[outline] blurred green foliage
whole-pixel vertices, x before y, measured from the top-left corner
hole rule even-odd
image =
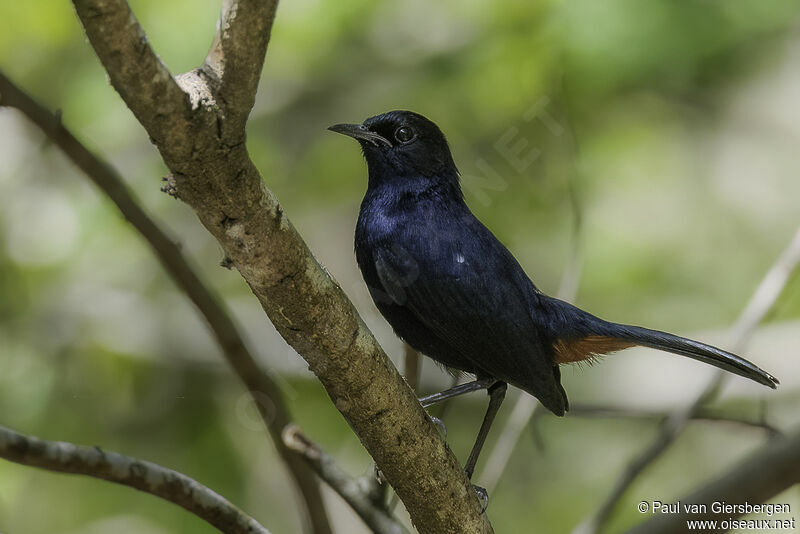
[[[355,146],[324,131],[333,122],[357,121],[392,108],[414,109],[434,119],[449,137],[471,207],[509,247],[543,291],[554,293],[570,254],[575,217],[569,191],[576,190],[581,222],[579,241],[584,268],[577,303],[608,318],[683,332],[729,325],[800,221],[797,145],[800,140],[798,2],[784,0],[441,1],[298,0],[281,4],[248,134],[251,155],[314,252],[342,284],[391,354],[399,358],[399,344],[370,304],[354,264],[350,239],[367,172]],[[286,478],[240,387],[225,368],[200,319],[167,278],[140,239],[67,161],[13,111],[0,110],[0,423],[26,433],[99,446],[154,461],[189,474],[234,501],[275,532],[298,532],[299,521]],[[62,109],[64,123],[117,166],[144,203],[181,241],[201,272],[230,303],[262,361],[285,377],[287,395],[299,424],[354,474],[369,470],[369,459],[302,362],[278,337],[237,275],[217,267],[222,253],[185,207],[157,191],[165,169],[144,133],[109,85],[67,1],[0,2],[0,68],[49,107]],[[594,510],[627,460],[655,433],[655,424],[620,421],[545,418],[541,427],[549,448],[538,453],[526,433],[488,509],[497,532],[566,532]],[[0,532],[213,532],[209,527],[175,507],[125,488],[0,462]],[[673,499],[726,466],[761,438],[736,428],[693,427],[689,433],[625,498],[612,529],[641,520],[633,505],[641,499]],[[156,50],[174,73],[201,65],[215,26],[218,1],[130,1]],[[456,402],[447,421],[454,450],[463,458],[474,435],[484,400]],[[618,400],[613,381],[598,368],[564,376],[572,399]],[[798,336],[800,283],[789,287],[769,319]],[[683,382],[660,382],[657,376],[629,376],[628,381],[648,383],[672,405],[685,395]],[[339,532],[357,532],[359,522],[331,495]],[[438,369],[425,365],[425,390],[446,384]],[[681,362],[678,377],[698,369]]]

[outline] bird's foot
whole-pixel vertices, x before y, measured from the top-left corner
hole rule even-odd
[[[481,504],[481,514],[485,513],[489,502],[489,498],[487,490],[484,488],[473,484],[472,486]]]
[[[373,471],[373,476],[375,480],[382,484],[387,482],[386,478],[385,477],[380,469],[376,463],[373,463],[372,467]]]
[[[432,421],[437,428],[444,439],[446,439],[447,435],[447,430],[445,425],[442,420],[436,417],[432,416],[430,416],[431,421]]]

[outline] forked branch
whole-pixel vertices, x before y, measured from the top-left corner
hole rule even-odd
[[[319,264],[287,218],[281,205],[267,188],[246,150],[241,112],[251,106],[253,95],[237,104],[220,98],[244,98],[218,84],[215,78],[193,72],[181,77],[181,86],[187,91],[185,112],[171,106],[156,122],[142,121],[171,171],[170,191],[193,208],[204,226],[217,239],[230,263],[243,276],[279,333],[308,363],[407,508],[415,525],[422,532],[453,533],[491,532],[491,526],[465,474],[409,388],[375,340],[339,286]],[[119,25],[117,12],[124,0],[73,0],[91,43],[106,69],[123,72],[110,73],[111,82],[132,110],[142,105],[138,95],[120,87],[140,63],[131,57],[121,63],[113,52],[119,49],[118,36],[103,27]],[[226,63],[221,72],[223,80],[233,65],[252,68],[251,61],[263,62],[263,50],[260,43],[244,63]],[[135,31],[124,25],[118,30],[142,35],[137,23]],[[250,33],[234,31],[228,36],[240,40]],[[180,131],[176,137],[161,135],[173,127]],[[223,51],[239,49],[225,46],[224,31],[220,42]],[[246,2],[241,4],[255,8],[262,4]],[[229,117],[226,109],[240,110]],[[141,53],[153,55],[148,46]],[[155,55],[143,63],[151,64]]]

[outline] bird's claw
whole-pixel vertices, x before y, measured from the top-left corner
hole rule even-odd
[[[432,416],[430,416],[431,421],[435,424],[443,438],[446,439],[447,435],[447,430],[445,425],[442,420],[436,417]]]
[[[488,506],[489,500],[488,492],[485,488],[473,484],[472,486],[481,504],[481,514],[485,513]]]
[[[373,476],[375,480],[382,484],[387,482],[385,477],[380,469],[376,463],[373,463]]]

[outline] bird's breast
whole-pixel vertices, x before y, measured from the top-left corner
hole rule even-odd
[[[469,245],[469,233],[461,220],[449,218],[447,213],[442,213],[423,205],[416,206],[412,209],[399,209],[394,206],[374,205],[361,210],[356,230],[355,243],[356,252],[361,268],[372,261],[371,251],[377,248],[390,251],[405,270],[424,270],[433,275],[448,277],[458,276],[460,272],[474,264]]]

